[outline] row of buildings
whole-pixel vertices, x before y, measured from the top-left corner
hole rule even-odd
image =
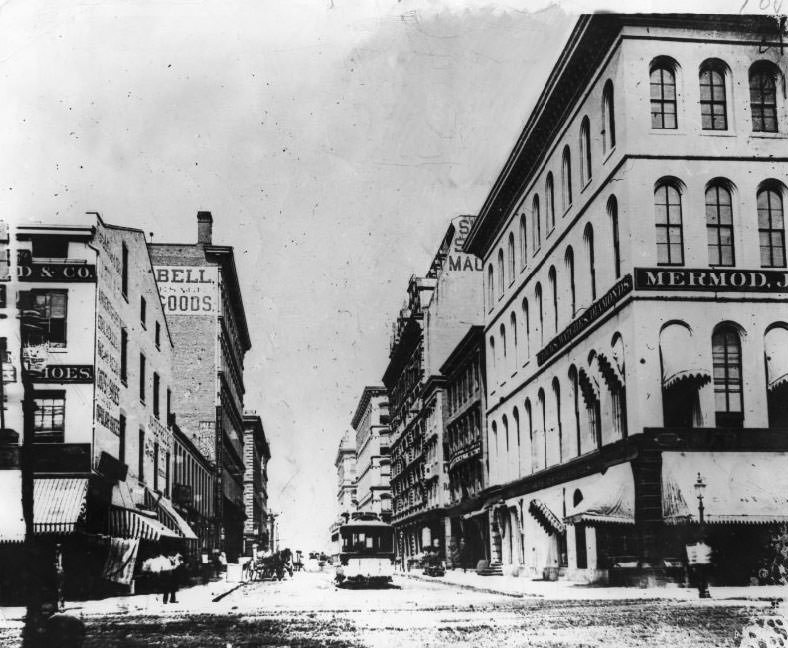
[[[223,550],[229,560],[269,545],[275,519],[269,509],[267,464],[271,455],[260,415],[244,409],[244,356],[252,348],[232,248],[213,244],[211,213],[198,212],[196,243],[152,244],[140,230],[106,224],[98,214],[90,214],[74,225],[3,224],[0,230],[0,322],[3,370],[0,433],[0,487],[3,493],[0,517],[0,593],[12,592],[27,561],[20,559],[25,530],[22,502],[24,461],[33,473],[33,529],[42,564],[50,567],[56,546],[61,552],[69,591],[87,595],[105,589],[108,583],[130,587],[144,559],[174,547],[200,562]],[[25,403],[32,405],[25,421]]]
[[[784,549],[788,519],[788,314],[784,208],[788,192],[788,109],[782,23],[766,16],[603,14],[580,17],[504,166],[477,216],[454,219],[427,273],[409,279],[406,302],[395,323],[389,362],[383,376],[389,407],[392,516],[402,566],[430,545],[450,563],[486,561],[491,571],[602,582],[682,577],[686,566],[685,545],[704,533],[713,550],[712,580],[745,583]],[[703,497],[706,518],[701,526],[698,493]]]

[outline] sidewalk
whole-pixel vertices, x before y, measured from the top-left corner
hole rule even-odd
[[[447,570],[444,577],[428,577],[416,571],[406,572],[398,572],[399,576],[465,588],[517,597],[532,597],[549,599],[580,600],[594,599],[599,600],[656,600],[699,601],[697,589],[680,587],[672,584],[661,587],[642,588],[632,587],[607,587],[582,584],[559,580],[555,581],[533,580],[528,577],[498,576],[480,576],[473,571]],[[709,602],[752,601],[769,602],[776,601],[780,603],[788,597],[788,587],[777,585],[772,586],[710,587],[711,599],[704,600]]]
[[[221,579],[204,584],[200,584],[180,589],[177,595],[177,603],[164,605],[162,601],[162,594],[158,593],[127,595],[84,601],[66,601],[65,613],[80,617],[86,616],[130,613],[157,616],[168,615],[175,613],[210,612],[214,602],[222,598],[245,583],[231,582]],[[11,622],[21,622],[25,614],[25,606],[0,607],[0,625],[4,626]]]

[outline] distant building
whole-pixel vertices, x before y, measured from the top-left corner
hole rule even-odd
[[[348,518],[356,509],[356,458],[355,437],[348,429],[343,436],[339,444],[334,463],[337,475],[337,507],[338,519],[331,525],[330,532],[332,549],[335,553],[339,554],[339,527],[343,520]]]
[[[355,438],[356,510],[377,513],[388,519],[391,514],[390,465],[388,396],[384,387],[366,386],[363,391],[352,420],[352,425],[356,433]]]
[[[270,451],[260,415],[253,411],[244,411],[244,459],[245,463],[244,486],[244,496],[246,517],[244,531],[244,555],[251,556],[254,544],[261,550],[269,549],[271,540],[268,527],[268,481],[267,464],[271,457]]]
[[[242,553],[245,516],[244,493],[243,411],[244,387],[244,357],[251,345],[232,247],[214,245],[212,239],[212,217],[209,211],[197,214],[197,243],[158,243],[148,245],[163,306],[175,344],[173,363],[173,406],[180,428],[202,455],[213,464],[216,483],[214,510],[213,538],[206,544],[210,546],[222,546],[231,561]]]

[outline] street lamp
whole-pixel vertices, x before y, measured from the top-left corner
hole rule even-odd
[[[706,566],[708,563],[709,549],[705,542],[705,527],[703,498],[706,485],[702,478],[700,473],[698,473],[694,488],[698,502],[699,522],[699,532],[700,538],[697,544],[698,554],[697,568],[698,588],[699,598],[710,598],[706,572]]]

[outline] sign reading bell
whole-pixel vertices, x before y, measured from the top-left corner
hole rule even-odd
[[[159,266],[154,269],[164,311],[169,315],[202,315],[217,314],[219,309],[218,298],[218,268],[213,266]]]

